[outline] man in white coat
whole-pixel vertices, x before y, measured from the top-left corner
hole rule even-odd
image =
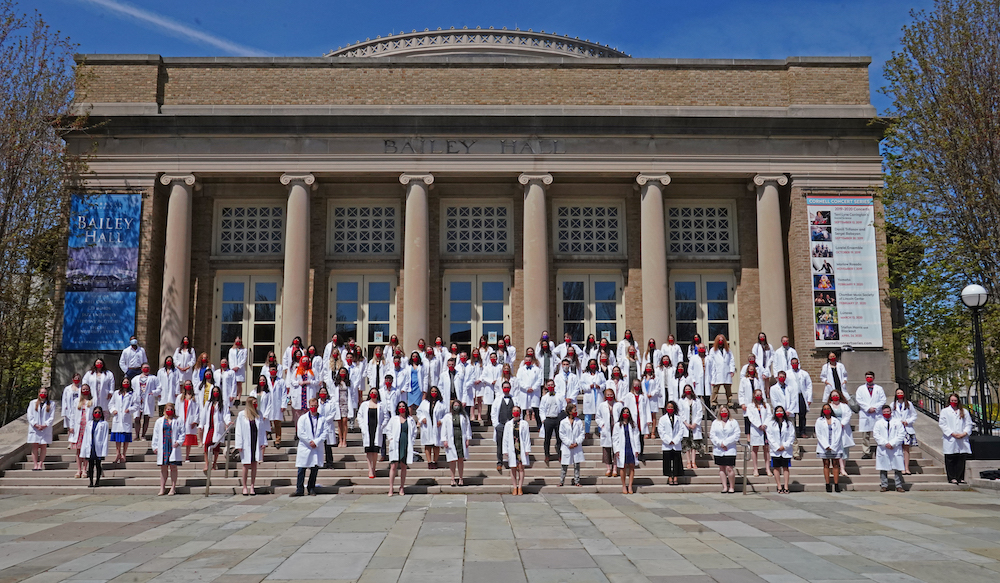
[[[318,399],[312,398],[308,400],[309,412],[298,419],[297,428],[298,445],[296,455],[297,479],[295,492],[290,496],[299,497],[304,495],[304,486],[306,469],[309,468],[308,493],[311,497],[316,495],[315,489],[318,470],[324,463],[326,432],[326,424],[320,417],[318,413]]]
[[[456,358],[450,357],[447,361],[447,365],[441,373],[440,379],[437,383],[441,392],[443,401],[450,406],[450,400],[461,400],[461,397],[465,383],[463,372],[464,368],[460,369],[457,365]]]
[[[704,346],[700,345],[690,359],[690,363],[688,369],[688,375],[693,382],[693,387],[696,396],[701,397],[705,408],[710,410],[711,406],[711,387],[706,376],[706,370],[707,366],[706,357],[706,350]]]
[[[863,459],[871,459],[875,445],[872,438],[872,432],[876,422],[880,417],[881,407],[886,404],[886,396],[882,387],[874,383],[874,372],[868,370],[865,374],[866,383],[858,387],[855,394],[855,400],[859,407],[859,431],[863,433]]]
[[[791,363],[792,359],[798,359],[797,351],[791,347],[787,336],[781,337],[781,345],[774,351],[773,362],[773,370],[775,375],[782,370],[789,372],[792,368]]]
[[[905,431],[900,421],[892,418],[892,407],[884,404],[881,409],[882,420],[877,421],[873,430],[874,438],[877,444],[876,457],[876,469],[880,471],[881,492],[886,492],[888,488],[888,470],[894,470],[895,488],[897,492],[904,493],[902,476],[903,464],[902,444],[905,436]]]
[[[137,337],[133,335],[130,339],[130,346],[124,349],[121,354],[119,362],[119,366],[123,373],[130,381],[141,372],[141,365],[147,361],[146,353],[144,349],[138,345]]]
[[[785,371],[788,382],[798,390],[799,396],[798,400],[799,406],[799,412],[797,416],[797,425],[796,434],[798,438],[805,438],[807,424],[806,415],[813,400],[813,386],[811,378],[808,372],[799,367],[799,361],[797,357],[793,357],[790,362],[790,369],[780,369]]]

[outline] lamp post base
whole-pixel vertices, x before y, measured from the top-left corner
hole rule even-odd
[[[972,451],[971,459],[980,460],[1000,460],[1000,436],[986,435],[971,435],[969,438]]]

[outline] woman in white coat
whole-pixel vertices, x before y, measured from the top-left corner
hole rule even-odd
[[[413,463],[414,451],[414,442],[416,435],[416,426],[414,420],[410,417],[409,408],[405,402],[401,401],[396,406],[396,413],[389,422],[387,428],[387,453],[390,460],[389,487],[389,498],[395,494],[394,486],[397,469],[400,474],[400,483],[398,491],[399,496],[404,495],[404,491],[407,467]]]
[[[208,401],[201,409],[199,424],[203,432],[205,460],[204,473],[208,473],[210,467],[215,467],[219,453],[229,427],[232,423],[230,410],[222,394],[222,389],[218,386],[213,386],[210,391]]]
[[[899,421],[904,430],[905,434],[904,440],[902,445],[903,465],[903,475],[912,475],[909,470],[910,460],[910,452],[912,447],[919,445],[915,433],[914,425],[917,418],[917,414],[916,409],[909,400],[906,399],[904,390],[900,388],[895,391],[895,398],[892,405],[892,414],[893,418]]]
[[[52,442],[52,425],[55,411],[55,407],[49,397],[47,388],[43,388],[38,392],[38,397],[30,402],[27,410],[28,428],[27,443],[32,444],[33,471],[40,471],[44,468],[47,446]]]
[[[72,382],[64,388],[61,394],[61,401],[60,410],[64,418],[68,420],[72,416],[72,411],[75,407],[76,403],[80,396],[82,384],[82,375],[76,372],[72,378]],[[68,424],[65,425],[68,435],[73,435],[73,428]]]
[[[192,381],[188,380],[183,382],[181,396],[177,404],[176,410],[179,418],[184,422],[185,434],[184,447],[185,445],[185,456],[184,461],[190,461],[190,447],[198,445],[198,428],[200,421],[200,406],[196,397]]]
[[[242,397],[243,391],[243,387],[247,377],[248,351],[244,345],[241,337],[237,337],[228,352],[228,363],[230,368],[235,374],[234,378],[236,385],[235,399],[238,400]]]
[[[772,418],[767,424],[767,441],[769,446],[772,471],[778,493],[789,493],[790,465],[793,454],[793,446],[796,436],[795,427],[787,418],[784,408],[780,405],[775,407]]]
[[[677,402],[680,397],[680,389],[682,385],[678,386],[677,379],[674,378],[676,368],[673,361],[669,355],[663,354],[660,359],[655,368],[656,377],[660,384],[661,392],[661,401],[664,407],[666,402],[671,401]]]
[[[843,425],[834,415],[831,403],[825,403],[815,424],[817,443],[816,451],[819,458],[823,460],[823,469],[827,492],[833,491],[840,492],[839,480],[840,470],[839,466],[835,461],[842,456]],[[833,483],[830,482],[832,472]]]
[[[940,411],[939,424],[943,437],[943,452],[945,459],[945,465],[948,481],[953,484],[965,484],[965,473],[966,459],[972,453],[969,438],[973,426],[971,416],[961,405],[959,396],[956,392],[948,396],[949,407]]]
[[[640,379],[634,379],[632,382],[631,391],[623,401],[623,405],[631,410],[633,419],[640,434],[640,449],[638,453],[638,460],[644,464],[644,442],[645,438],[650,436],[654,426],[650,403],[643,393]]]
[[[655,436],[658,415],[662,412],[665,403],[663,386],[656,374],[654,364],[648,362],[645,367],[641,381],[642,385],[642,391],[646,396],[649,402],[652,426],[651,433]]]
[[[382,406],[378,389],[374,388],[369,390],[368,399],[362,403],[358,410],[356,424],[360,431],[362,439],[362,445],[364,449],[368,466],[368,477],[371,479],[375,477],[376,467],[381,447],[383,432],[389,419],[389,412]]]
[[[262,461],[267,441],[266,436],[268,424],[261,414],[258,407],[258,400],[251,396],[246,399],[246,405],[237,418],[234,447],[240,451],[240,458],[242,466],[242,496],[255,495],[255,483],[258,464]],[[248,472],[249,474],[249,487],[248,484]]]
[[[616,400],[623,401],[630,391],[629,392],[630,386],[627,379],[624,378],[621,370],[617,365],[611,369],[610,379],[605,383],[605,388],[609,388],[614,391]]]
[[[167,403],[176,403],[180,396],[180,391],[181,375],[174,365],[174,361],[172,356],[167,356],[164,360],[163,366],[157,372],[157,380],[160,390],[158,405],[161,412]]]
[[[716,338],[706,360],[705,381],[712,386],[711,393],[713,405],[718,405],[719,394],[724,390],[727,407],[731,402],[731,394],[732,380],[736,371],[734,358],[727,339],[720,333]]]
[[[465,409],[458,401],[452,401],[450,412],[443,417],[440,435],[440,446],[444,448],[451,476],[450,486],[456,487],[456,470],[458,478],[457,486],[464,486],[464,462],[469,458],[469,444],[472,438],[470,421]]]
[[[348,423],[349,419],[353,417],[358,407],[358,396],[357,391],[353,389],[350,381],[348,369],[342,366],[333,378],[326,381],[331,393],[331,398],[340,412],[340,416],[337,422],[337,439],[331,439],[340,448],[347,448]]]
[[[525,468],[530,467],[530,430],[528,421],[522,418],[520,407],[515,406],[512,412],[512,419],[505,423],[503,439],[503,453],[510,469],[512,482],[512,495],[523,495],[523,485],[525,473]]]
[[[262,419],[267,422],[266,434],[273,431],[273,421],[282,421],[283,417],[281,410],[281,396],[272,391],[266,375],[262,374],[257,380],[257,385],[250,394],[258,399],[258,408],[261,414]]]
[[[151,366],[147,363],[142,363],[140,374],[135,376],[132,380],[136,402],[134,427],[137,441],[143,439],[147,432],[150,419],[157,416],[157,404],[161,389],[157,376],[151,374]]]
[[[339,419],[340,412],[331,398],[325,382],[318,391],[318,410],[321,420],[324,422],[326,430],[326,440],[324,446],[325,452],[324,469],[333,469],[333,448],[336,444],[337,437],[336,432],[336,423]]]
[[[760,476],[758,456],[758,452],[765,444],[767,428],[772,414],[770,405],[764,399],[762,389],[756,389],[753,393],[752,399],[745,412],[746,418],[749,422],[748,441],[751,447],[751,454],[754,476]]]
[[[102,474],[102,463],[108,452],[109,432],[109,427],[105,419],[104,412],[100,406],[95,406],[92,415],[92,419],[88,420],[83,437],[83,443],[81,447],[81,456],[88,460],[87,474],[91,487],[99,487]]]
[[[876,443],[876,470],[880,472],[881,492],[886,492],[888,488],[888,471],[892,470],[894,474],[895,490],[900,493],[904,492],[902,475],[903,465],[902,445],[905,438],[905,430],[898,419],[893,418],[892,406],[887,404],[882,406],[880,419],[873,428],[873,437]]]
[[[828,361],[823,365],[820,375],[820,379],[824,384],[824,392],[822,401],[827,403],[831,391],[835,389],[843,392],[847,387],[848,378],[846,369],[843,364],[839,362],[835,353],[831,352],[828,355]]]
[[[110,400],[108,407],[112,418],[110,440],[116,443],[116,458],[114,463],[126,463],[128,446],[132,439],[133,421],[137,407],[135,395],[131,387],[131,382],[128,378],[123,377],[119,390],[114,393]]]
[[[576,403],[569,403],[566,407],[566,417],[560,422],[559,433],[561,442],[560,451],[561,476],[559,486],[563,487],[569,465],[574,465],[574,474],[573,485],[581,487],[580,466],[584,460],[583,441],[585,434],[583,423],[578,417],[578,409]]]
[[[621,477],[623,494],[634,494],[634,479],[635,467],[638,456],[637,452],[641,450],[640,431],[636,424],[630,409],[623,407],[615,424],[612,433],[612,447],[615,459],[615,463]]]
[[[665,411],[658,424],[658,434],[661,441],[661,447],[663,459],[663,475],[668,477],[668,485],[678,485],[678,478],[683,475],[684,471],[682,467],[682,445],[686,427],[679,412],[680,408],[676,402],[672,400],[666,403]]]
[[[614,388],[604,388],[604,400],[597,406],[596,417],[596,422],[599,433],[599,442],[602,449],[602,460],[606,467],[606,477],[618,477],[618,469],[615,463],[613,445],[613,430],[616,422],[624,405],[616,399]]]
[[[175,495],[178,476],[178,469],[182,464],[182,448],[185,436],[184,422],[176,414],[175,403],[167,403],[164,407],[164,415],[158,419],[154,425],[151,447],[156,456],[160,472],[160,488],[157,495],[162,496],[168,493],[166,489],[167,478],[169,473],[171,484],[169,495]]]
[[[90,386],[85,384],[81,386],[80,395],[72,409],[68,412],[68,416],[64,418],[64,424],[73,430],[68,434],[68,441],[75,453],[77,468],[75,478],[80,479],[85,472],[85,458],[81,456],[82,437],[86,428],[86,423],[90,420],[95,404]]]
[[[193,369],[196,362],[196,353],[191,344],[188,336],[184,336],[180,345],[173,354],[173,362],[180,374],[180,382],[189,381],[194,381],[194,375]]]
[[[442,397],[438,386],[432,386],[428,392],[428,398],[423,401],[417,411],[416,422],[419,427],[420,441],[424,448],[428,469],[437,469],[437,460],[440,454],[441,436],[444,419],[448,412],[448,405],[442,401]]]
[[[758,335],[758,341],[752,346],[752,353],[755,357],[755,361],[757,365],[762,378],[765,382],[779,371],[773,369],[774,352],[772,347],[768,341],[765,333],[762,330]]]
[[[678,404],[680,409],[680,416],[685,429],[682,445],[682,450],[686,469],[696,469],[696,455],[700,451],[703,437],[702,428],[704,417],[704,409],[703,400],[695,395],[693,385],[687,384],[683,387],[682,398]]]
[[[739,425],[731,416],[728,406],[722,405],[719,409],[717,419],[713,421],[709,435],[713,445],[713,454],[715,462],[719,468],[720,480],[723,488],[722,493],[735,493],[735,463],[737,451],[737,446],[741,433]]]
[[[96,359],[92,368],[83,376],[83,383],[90,385],[94,395],[96,404],[106,410],[115,388],[115,380],[113,374],[107,370],[103,359]]]
[[[592,421],[597,412],[598,407],[603,401],[602,397],[603,391],[606,381],[603,374],[599,371],[597,360],[592,357],[588,362],[587,367],[582,373],[578,384],[579,390],[583,395],[583,409],[585,433],[587,439],[591,438],[591,431]]]
[[[853,412],[849,405],[843,397],[842,393],[836,389],[830,392],[830,402],[834,417],[840,421],[842,426],[841,452],[839,456],[839,461],[840,473],[847,476],[846,465],[846,461],[849,457],[850,448],[854,446],[855,442],[853,438],[853,429],[851,424]]]

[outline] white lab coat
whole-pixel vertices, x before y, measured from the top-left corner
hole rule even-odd
[[[584,457],[583,442],[585,435],[585,430],[583,421],[578,418],[568,416],[559,423],[559,436],[561,441],[560,456],[560,465],[570,465],[584,462]],[[575,443],[576,447],[569,447]]]
[[[332,445],[337,445],[339,440],[336,428],[336,421],[342,418],[338,405],[332,398],[325,401],[321,400],[318,405],[318,413],[325,425],[325,429],[328,443]]]
[[[142,364],[147,362],[146,352],[143,347],[138,346],[134,347],[130,346],[122,351],[119,361],[119,367],[124,375],[130,368],[135,369],[141,368]]]
[[[446,403],[450,403],[453,393],[456,399],[461,401],[464,388],[464,367],[460,367],[456,365],[454,372],[454,394],[452,390],[452,371],[446,365],[442,370],[437,386],[438,386],[442,396],[442,400]]]
[[[905,432],[909,435],[915,435],[914,424],[917,418],[917,412],[912,403],[905,403],[910,406],[906,406],[898,401],[894,400],[892,404],[892,417],[900,422],[903,427]]]
[[[116,391],[111,398],[107,411],[110,413],[112,419],[111,428],[111,433],[130,433],[133,429],[133,422],[138,405],[135,400],[137,396],[134,391],[130,391],[123,393]]]
[[[615,353],[616,359],[617,362],[621,363],[627,360],[628,349],[631,347],[635,347],[637,356],[641,354],[641,349],[634,339],[631,342],[623,338],[617,345]]]
[[[223,397],[226,403],[231,406],[236,396],[236,373],[231,369],[220,369],[216,372],[216,379],[223,392]]]
[[[388,423],[386,431],[386,452],[390,462],[398,461],[400,456],[399,448],[401,431],[407,431],[407,451],[405,452],[405,464],[408,466],[412,465],[414,454],[414,443],[416,432],[415,427],[415,423],[412,417],[408,417],[404,420],[400,415],[395,414]]]
[[[197,358],[197,354],[193,348],[186,350],[178,347],[173,354],[173,359],[174,365],[178,370],[180,384],[188,380],[194,380],[194,374],[195,362]],[[183,368],[188,369],[184,371],[179,370]]]
[[[234,371],[235,375],[236,382],[245,382],[246,378],[247,358],[248,352],[246,348],[238,348],[234,346],[229,349],[227,359],[230,369]]]
[[[380,402],[376,403],[369,399],[363,402],[358,409],[356,419],[356,424],[361,433],[363,447],[381,446],[382,436],[392,414],[391,410],[386,407]],[[369,424],[369,410],[373,407],[377,408],[377,425],[375,433],[375,443],[370,443]]]
[[[156,462],[158,466],[164,465],[164,460],[161,454],[164,442],[163,437],[163,429],[165,423],[170,423],[172,434],[171,441],[172,449],[167,461],[172,462],[183,462],[183,446],[185,435],[183,421],[179,417],[169,420],[164,417],[159,417],[154,425],[151,448],[156,455]]]
[[[773,409],[780,405],[785,409],[786,413],[794,415],[798,414],[799,394],[797,387],[790,385],[787,382],[783,388],[779,382],[772,385],[770,389],[770,399]]]
[[[642,434],[650,434],[652,429],[652,419],[649,400],[643,394],[639,393],[638,404],[635,393],[628,393],[621,402],[630,410],[637,427]]]
[[[556,395],[561,395],[563,399],[568,399],[575,403],[578,395],[580,386],[579,382],[580,376],[571,370],[568,374],[561,370],[555,376]]]
[[[246,415],[246,411],[241,411],[238,416],[236,423],[235,438],[234,447],[240,451],[240,456],[241,464],[247,465],[251,463],[251,458],[252,452],[258,462],[262,461],[263,455],[263,449],[267,443],[267,432],[270,427],[268,423],[260,417],[253,421],[257,424],[257,438],[256,443],[251,441],[251,422]]]
[[[180,378],[182,374],[175,368],[170,369],[160,368],[156,375],[157,379],[157,383],[160,389],[158,405],[165,405],[169,403],[174,403],[179,399]]]
[[[749,440],[751,446],[760,446],[765,445],[766,429],[760,429],[761,426],[766,426],[770,421],[772,417],[772,408],[765,402],[758,406],[752,403],[748,406],[745,414],[750,421],[750,427]]]
[[[739,386],[737,393],[737,401],[741,407],[749,407],[753,401],[752,397],[753,391],[760,389],[766,400],[768,396],[766,387],[764,383],[757,378],[740,377]]]
[[[490,404],[502,398],[501,382],[503,363],[499,357],[496,365],[492,365],[488,360],[483,367],[482,380],[485,388],[493,393],[487,397],[484,392],[484,404]]]
[[[651,350],[647,347],[646,351],[643,354],[641,360],[641,369],[645,369],[646,364],[652,364],[654,368],[659,364],[662,354],[659,348],[655,348]]]
[[[859,426],[858,430],[862,432],[867,432],[871,431],[877,421],[881,419],[881,408],[886,402],[886,396],[882,387],[875,383],[870,394],[866,384],[858,387],[855,394],[855,400],[860,407],[859,414]],[[868,413],[868,408],[874,408],[874,413]]]
[[[81,419],[92,419],[93,411],[95,403],[92,399],[88,401],[90,404],[80,408],[81,401],[78,399],[72,409],[67,411],[68,415],[64,415],[64,426],[68,429],[72,428],[72,433],[68,433],[67,440],[70,443],[77,443],[81,436],[80,425]]]
[[[143,415],[155,417],[157,413],[157,408],[158,398],[161,392],[161,388],[159,384],[158,377],[151,374],[145,377],[141,374],[133,378],[132,384],[135,395],[135,403],[136,407],[134,412],[135,416]]]
[[[298,419],[296,430],[298,441],[296,456],[296,468],[307,468],[323,466],[325,459],[325,450],[324,445],[327,439],[326,430],[326,422],[318,415],[314,418],[311,412],[307,412]],[[310,442],[314,443],[316,447],[310,447]]]
[[[426,372],[422,363],[417,365],[406,364],[403,368],[404,373],[402,376],[404,383],[397,386],[401,394],[401,400],[405,400],[407,403],[411,402],[412,385],[411,382],[413,370],[416,370],[418,379],[417,390],[421,396],[412,398],[418,400],[422,399],[428,388]]]
[[[890,418],[888,422],[882,417],[875,425],[872,430],[874,438],[877,444],[876,453],[876,470],[882,471],[895,470],[904,471],[903,451],[901,446],[905,436],[905,431],[901,424],[898,420]],[[887,448],[886,444],[892,444],[892,449]]]
[[[853,438],[853,431],[851,425],[851,420],[853,412],[848,404],[841,402],[837,404],[830,403],[835,417],[841,421],[842,429],[842,438],[841,442],[845,452],[848,448],[856,446],[856,444]]]
[[[939,426],[943,435],[943,454],[958,454],[962,453],[971,454],[971,448],[969,439],[973,426],[970,412],[964,409],[964,417],[959,417],[959,412],[949,406],[939,412]],[[960,438],[952,437],[952,433],[966,433],[966,437]]]
[[[831,417],[831,423],[828,423],[825,417],[820,415],[815,424],[815,428],[817,441],[816,451],[818,455],[823,454],[828,448],[839,455],[843,455],[843,427],[840,421],[835,417]]]
[[[609,388],[613,390],[617,401],[622,401],[627,396],[630,391],[628,380],[623,378],[616,380],[612,378],[607,381],[604,388],[605,390]]]
[[[805,411],[798,411],[801,413],[807,413],[813,400],[813,386],[811,378],[808,372],[800,368],[797,372],[790,369],[786,371],[786,383],[795,387],[806,403],[806,407]]]
[[[747,372],[749,367],[749,363],[742,365],[739,374],[739,378],[742,379],[747,377]],[[766,375],[762,376],[762,369],[758,367],[754,376],[757,381],[761,381],[768,378]]]
[[[561,358],[557,357],[554,353],[546,354],[536,349],[535,356],[538,362],[538,367],[542,385],[548,380],[553,378],[555,374],[561,367]],[[545,365],[544,358],[547,356],[549,357],[549,368],[548,375],[543,374]]]
[[[107,456],[109,437],[109,427],[106,421],[103,419],[96,424],[96,430],[94,424],[93,419],[89,419],[86,424],[81,445],[80,453],[80,457],[84,459],[89,459],[94,452],[97,457],[102,459]],[[92,451],[91,445],[93,441],[95,451]]]
[[[662,443],[661,450],[681,451],[682,447],[682,440],[685,434],[686,430],[683,420],[679,412],[675,412],[672,421],[670,415],[666,414],[662,415],[658,423],[657,430]]]
[[[283,420],[283,415],[281,410],[282,400],[282,395],[270,389],[266,390],[259,390],[259,386],[258,389],[253,395],[258,399],[258,408],[263,418],[268,421],[279,421]]]
[[[450,412],[443,416],[440,434],[440,445],[444,450],[448,462],[455,461],[458,459],[456,444],[455,444],[453,423],[454,423],[453,413]],[[460,424],[463,442],[464,459],[469,460],[469,443],[472,439],[471,426],[469,419],[466,415],[460,413]]]
[[[68,384],[63,390],[61,394],[60,405],[60,409],[62,416],[68,420],[71,416],[72,409],[75,408],[77,401],[80,397],[82,384],[80,385]],[[67,429],[70,425],[66,425]]]
[[[516,374],[521,395],[519,406],[523,407],[536,408],[540,406],[542,380],[543,382],[541,367],[534,364],[527,366],[522,363]]]
[[[713,446],[713,456],[719,457],[728,456],[734,456],[738,454],[736,446],[739,441],[741,433],[741,429],[738,423],[731,417],[725,423],[721,419],[717,419],[712,423],[710,431],[710,436]],[[724,445],[727,449],[722,449]]]
[[[612,438],[612,448],[615,459],[615,465],[619,468],[624,468],[626,459],[626,439],[628,439],[630,444],[632,453],[637,462],[641,452],[640,431],[634,424],[624,424],[617,422],[613,425]]]
[[[557,418],[564,409],[566,404],[564,399],[557,393],[550,394],[546,391],[540,402],[539,411],[539,415],[542,422],[550,418]],[[539,427],[540,434],[544,433],[544,427]]]
[[[483,386],[482,379],[483,367],[479,364],[470,362],[465,367],[463,373],[465,389],[465,394],[469,401],[463,400],[463,404],[470,406],[475,404],[475,398],[485,396],[482,394]]]
[[[422,445],[427,446],[438,446],[442,441],[443,418],[448,414],[448,402],[440,401],[435,403],[432,412],[430,400],[424,399],[418,408],[416,414],[416,423],[419,427],[420,440]],[[440,421],[442,423],[442,427],[437,426]]]
[[[822,400],[823,404],[828,401],[830,392],[835,389],[834,374],[840,379],[841,394],[847,389],[847,383],[848,379],[846,370],[843,364],[838,361],[835,367],[831,367],[828,361],[821,367],[820,379],[824,384],[824,392]],[[846,395],[843,396],[846,400]]]
[[[115,392],[115,380],[113,374],[105,370],[99,373],[89,371],[83,376],[82,383],[90,386],[93,395],[97,406],[101,406],[103,410],[107,410],[112,393]]]
[[[508,464],[508,467],[516,467],[519,462],[515,454],[514,443],[514,428],[515,420],[512,419],[505,424],[503,436],[502,448],[502,452]],[[519,433],[521,445],[521,457],[520,462],[525,468],[530,467],[530,432],[529,423],[522,418],[518,420],[519,426]]]
[[[52,425],[56,408],[56,404],[50,401],[47,407],[43,405],[35,409],[38,404],[38,399],[34,399],[29,404],[27,411],[28,428],[27,443],[34,443],[51,444],[52,440]],[[44,425],[45,429],[39,430],[35,429],[34,425]]]
[[[384,387],[384,378],[388,375],[393,376],[394,387],[396,379],[393,370],[393,365],[390,361],[388,364],[384,360],[378,360],[374,357],[369,362],[366,369],[367,387]],[[332,374],[336,374],[335,370]]]
[[[228,427],[232,422],[228,404],[223,404],[220,408],[216,403],[214,407],[211,402],[204,405],[201,409],[200,413],[199,424],[206,435],[211,421],[213,429],[212,440],[212,444],[217,445],[224,442]]]
[[[766,431],[770,457],[775,458],[792,458],[793,454],[792,446],[794,444],[796,432],[795,428],[789,420],[785,419],[780,425],[776,419],[771,419],[767,425],[767,431]],[[782,446],[785,449],[779,451]]]
[[[772,367],[775,377],[779,371],[784,371],[790,376],[792,369],[790,360],[799,358],[796,350],[790,346],[786,348],[780,345],[774,352],[774,362]]]
[[[665,404],[663,387],[659,379],[655,378],[641,378],[641,389],[649,401],[650,411],[659,412]]]
[[[706,382],[711,385],[728,384],[732,383],[733,376],[736,372],[735,363],[732,352],[726,349],[718,350],[713,347],[706,357]]]
[[[289,374],[286,384],[289,388],[288,394],[291,401],[291,408],[297,410],[305,410],[309,408],[308,401],[317,396],[320,383],[311,369],[306,371],[303,375]],[[303,403],[302,396],[302,385],[298,384],[303,380],[302,376],[306,376],[306,399]]]
[[[675,344],[663,343],[660,348],[661,356],[665,355],[669,356],[671,365],[675,367],[678,363],[684,361],[684,354],[679,344]],[[659,360],[654,365],[659,368]]]
[[[580,392],[584,394],[583,403],[583,414],[588,415],[594,415],[597,411],[598,405],[604,401],[602,392],[607,381],[601,372],[592,373],[586,371],[581,374],[578,385]]]
[[[348,416],[353,417],[355,412],[358,408],[358,400],[359,396],[357,391],[347,383],[335,382],[329,377],[326,380],[331,401],[339,405],[341,392],[346,392],[347,396],[348,410],[349,408]]]
[[[703,439],[702,424],[704,417],[704,406],[701,398],[695,397],[693,400],[681,399],[678,404],[682,421],[686,424],[694,424],[695,428],[693,432],[685,426],[685,436],[688,436],[695,440]]]
[[[709,379],[707,375],[707,359],[696,354],[689,362],[688,371],[688,376],[693,382],[693,387],[696,396],[711,396],[711,389]]]
[[[764,346],[758,341],[753,344],[751,352],[755,357],[755,361],[760,375],[765,378],[769,378],[776,375],[777,371],[773,370],[774,358],[774,354],[773,347],[769,344]]]
[[[596,418],[596,422],[600,432],[600,445],[605,448],[609,447],[613,447],[612,436],[614,426],[617,422],[621,411],[624,405],[618,401],[611,403],[605,400],[597,407]]]
[[[200,406],[196,398],[186,401],[183,398],[178,400],[175,406],[176,413],[180,419],[184,420],[185,435],[197,435],[197,428],[200,421]],[[187,406],[185,409],[185,402]]]

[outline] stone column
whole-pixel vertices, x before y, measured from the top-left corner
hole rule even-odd
[[[784,249],[780,206],[778,187],[788,185],[788,178],[783,175],[755,175],[751,187],[756,189],[757,197],[757,207],[758,265],[761,323],[761,329],[767,336],[771,344],[778,345],[781,337],[788,334],[788,282]]]
[[[171,187],[168,202],[165,238],[164,269],[161,302],[160,353],[158,362],[161,362],[179,346],[184,335],[189,335],[192,218],[193,188],[196,180],[193,174],[181,175],[169,175],[165,174],[160,177],[161,184]]]
[[[432,174],[404,174],[400,175],[399,180],[406,188],[405,200],[403,266],[403,315],[401,345],[405,351],[412,351],[421,337],[430,342],[427,337],[429,332],[429,254],[430,250],[428,204],[428,190],[434,179]]]
[[[544,330],[548,329],[550,320],[549,307],[550,296],[548,262],[548,223],[545,190],[553,181],[551,174],[520,174],[517,181],[524,186],[523,242],[522,246],[524,287],[523,291],[524,321],[524,347],[533,346]],[[550,331],[553,338],[561,338],[561,331]]]
[[[316,179],[312,174],[283,174],[280,178],[280,183],[288,187],[285,230],[283,280],[281,297],[282,315],[280,346],[282,350],[297,336],[302,337],[304,347],[310,344],[308,333],[310,254],[311,229],[310,212],[310,190]]]
[[[650,175],[640,174],[635,178],[641,189],[641,220],[640,239],[643,327],[644,337],[642,342],[649,338],[654,338],[658,345],[664,343],[669,332],[668,318],[669,314],[668,285],[665,222],[662,187],[670,183],[669,175]]]

